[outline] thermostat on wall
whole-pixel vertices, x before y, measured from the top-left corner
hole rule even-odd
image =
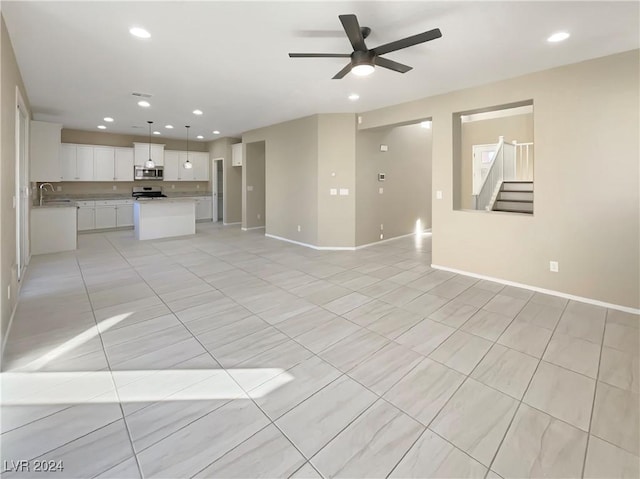
[[[378,181],[385,181],[385,173],[378,173]]]

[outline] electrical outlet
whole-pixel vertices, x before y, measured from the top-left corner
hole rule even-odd
[[[379,187],[379,194],[383,194],[384,192],[384,191],[383,187]]]
[[[388,145],[382,144],[380,146],[380,151],[383,152],[387,152],[388,150]]]
[[[361,124],[362,122],[362,117],[360,116],[358,116],[358,124]]]
[[[436,193],[436,199],[440,200],[443,199],[443,192],[441,190],[437,190]]]
[[[62,187],[61,186],[57,186],[56,189],[57,192],[61,192],[62,191]]]
[[[10,301],[11,297],[11,285],[8,285],[7,290],[7,297]]]
[[[297,231],[300,232],[301,232],[301,226],[299,225],[297,225]]]
[[[551,272],[558,272],[559,270],[559,263],[556,261],[550,261],[549,264],[549,268]]]
[[[113,185],[112,188],[113,191],[116,191],[117,189],[117,185]]]
[[[175,189],[175,185],[173,183],[171,186],[171,189]]]
[[[380,237],[381,240],[382,238],[383,240],[384,236],[381,232]]]
[[[383,228],[383,224],[380,225],[380,230],[383,231],[384,227]]]
[[[197,189],[200,189],[200,185],[198,183],[196,186]]]

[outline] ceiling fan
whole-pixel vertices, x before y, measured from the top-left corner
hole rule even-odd
[[[365,44],[365,40],[372,30],[367,27],[361,27],[355,14],[338,15],[353,49],[353,53],[289,53],[290,58],[351,58],[350,62],[332,78],[341,80],[349,71],[359,76],[368,75],[374,71],[375,65],[402,73],[408,72],[412,67],[381,57],[381,55],[439,38],[443,35],[438,28],[382,45],[372,49],[368,49]]]

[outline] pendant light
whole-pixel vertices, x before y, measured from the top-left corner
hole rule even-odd
[[[149,151],[149,159],[145,162],[144,167],[147,168],[153,168],[155,167],[155,163],[151,157],[151,126],[153,123],[153,121],[146,121],[149,125],[149,145],[148,143]]]
[[[187,158],[183,165],[183,168],[187,169],[191,169],[193,168],[193,164],[189,161],[189,130],[190,126],[184,126],[187,130]]]

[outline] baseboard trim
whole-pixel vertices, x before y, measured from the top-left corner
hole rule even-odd
[[[354,251],[376,245],[396,240],[415,235],[415,233],[410,233],[410,234],[398,236],[384,240],[359,246],[349,247],[340,247],[318,246],[293,240],[275,235],[265,234],[265,236],[274,239],[287,242],[316,250],[325,251]],[[422,234],[426,234],[431,232],[430,228],[429,230],[424,230]]]
[[[26,266],[23,277],[21,281],[17,282],[17,289],[14,294],[16,299],[12,310],[4,337],[2,339],[0,354],[0,365],[2,365],[4,360],[4,355],[6,348],[7,341],[10,334],[11,329],[15,316],[19,302],[19,299],[22,286],[30,271],[29,265],[32,257],[30,252],[26,262]]]
[[[479,279],[487,280],[501,284],[517,287],[529,290],[585,303],[617,310],[633,314],[640,314],[640,309],[633,308],[584,297],[579,296],[529,285],[493,277],[478,274],[434,264],[430,264],[432,268],[450,272]]]
[[[236,225],[241,224],[241,222],[235,222],[227,223],[223,222],[224,227],[225,226]]]
[[[265,229],[265,226],[260,226],[256,227],[252,227],[248,228],[242,227],[241,230],[243,231],[247,231],[261,229]]]

